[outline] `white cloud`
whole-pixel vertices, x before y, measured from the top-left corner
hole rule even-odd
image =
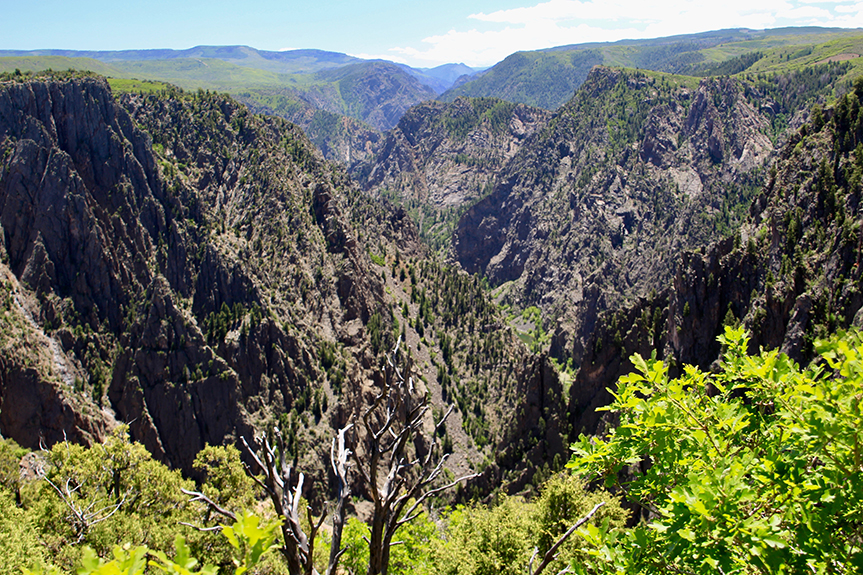
[[[451,30],[445,34],[426,38],[422,41],[430,46],[426,48],[400,47],[391,50],[397,54],[403,55],[412,61],[419,60],[425,63],[439,64],[449,62],[462,62],[475,67],[492,65],[516,51],[540,49],[569,44],[622,39],[640,34],[636,28],[614,30],[614,37],[609,38],[609,31],[583,24],[569,27],[563,27],[545,22],[536,22],[522,27],[508,26],[500,30],[481,32],[475,29],[464,31]]]
[[[855,3],[857,4],[845,5],[839,5],[835,7],[836,12],[843,13],[858,13],[863,11],[863,3]]]
[[[485,13],[470,14],[469,19],[485,23],[485,31],[452,29],[446,33],[425,38],[422,46],[395,47],[392,52],[413,62],[420,61],[424,64],[438,64],[448,62],[464,62],[474,67],[494,64],[515,51],[540,49],[569,44],[659,37],[730,28],[760,29],[791,25],[858,26],[863,18],[863,3],[851,5],[823,0],[727,0],[722,2],[698,0],[671,1],[629,0],[548,0],[534,5]]]
[[[778,13],[779,17],[792,19],[824,21],[831,19],[832,15],[829,10],[812,6],[802,6]]]

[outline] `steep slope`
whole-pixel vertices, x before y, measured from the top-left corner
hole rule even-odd
[[[324,233],[343,219],[331,198],[340,180],[316,159],[297,128],[252,117],[244,109],[220,98],[179,99],[129,96],[119,109],[103,81],[85,78],[59,82],[6,83],[3,88],[2,222],[10,269],[40,302],[36,321],[89,375],[82,386],[97,405],[110,404],[119,419],[131,422],[132,434],[162,459],[187,470],[203,443],[220,443],[250,432],[253,420],[264,415],[260,399],[277,397],[290,406],[305,391],[317,373],[308,318],[331,317],[330,330],[344,332],[346,322],[367,320],[381,299],[382,287],[367,271],[367,260],[343,231],[324,242]],[[314,283],[309,257],[317,257],[333,283]],[[262,230],[283,232],[283,246],[268,241],[265,257]],[[150,137],[135,124],[154,130],[162,160],[152,154]],[[293,307],[314,284],[318,293],[306,308]],[[314,204],[321,206],[311,213],[302,207]]]
[[[396,126],[364,161],[354,164],[350,172],[364,188],[376,195],[386,197],[406,206],[419,225],[421,234],[433,247],[441,247],[448,244],[454,221],[467,205],[477,201],[491,190],[497,173],[522,145],[551,115],[542,110],[493,99],[475,99],[461,98],[450,104],[429,102],[411,108]]]
[[[363,62],[317,73],[296,85],[262,87],[237,91],[237,98],[257,112],[278,115],[301,126],[327,158],[347,166],[367,159],[373,148],[381,139],[380,131],[391,129],[412,105],[435,98],[436,92],[401,67],[385,62]]]
[[[713,238],[736,228],[749,197],[757,191],[760,182],[758,169],[772,149],[768,120],[759,113],[759,95],[732,80],[696,80],[597,68],[575,97],[507,163],[492,194],[473,206],[460,220],[453,243],[454,256],[468,272],[484,274],[505,300],[521,308],[539,305],[550,320],[567,322],[577,341],[591,332],[598,312],[660,287],[671,278],[674,253],[708,244]]]
[[[483,73],[444,92],[439,98],[443,101],[453,101],[459,97],[492,97],[552,110],[556,109],[570,99],[574,91],[583,83],[592,67],[603,64],[604,60],[601,53],[591,50],[579,50],[572,53],[556,52],[516,52]]]
[[[104,79],[78,75],[56,75],[0,82],[0,222],[2,226],[3,334],[0,362],[0,433],[31,447],[68,438],[84,442],[99,438],[117,421],[129,422],[132,435],[161,460],[190,473],[193,457],[205,445],[232,442],[279,422],[298,465],[326,486],[328,437],[353,418],[375,397],[384,356],[401,334],[415,360],[417,385],[434,399],[436,415],[456,406],[443,439],[457,473],[482,465],[487,479],[471,488],[485,492],[506,477],[519,490],[545,461],[548,444],[561,452],[562,390],[547,365],[524,350],[479,281],[427,257],[407,213],[367,198],[338,168],[322,159],[298,128],[278,118],[255,116],[230,98],[203,93],[187,94],[175,89],[149,94],[112,95]]]
[[[188,90],[214,90],[231,94],[258,111],[282,116],[312,130],[313,139],[329,159],[344,161],[348,143],[361,155],[366,143],[377,139],[367,126],[379,131],[392,128],[410,106],[433,98],[449,84],[430,73],[383,61],[366,61],[340,54],[314,50],[299,50],[284,52],[267,52],[241,46],[204,46],[182,51],[162,50],[109,52],[80,52],[57,50],[26,52],[1,51],[0,55],[0,71],[39,71],[47,68],[88,70],[118,78],[164,81]],[[335,116],[344,116],[360,122],[351,122]],[[315,117],[314,111],[327,112]],[[340,122],[343,126],[342,131],[335,128]],[[446,69],[436,74],[446,76]]]
[[[248,106],[253,112],[279,116],[301,127],[305,133],[321,152],[326,159],[347,166],[367,160],[383,137],[381,132],[362,122],[351,117],[319,109],[298,97],[294,97],[281,93],[271,93],[267,91],[259,91],[254,93],[243,92],[236,95],[237,99]]]
[[[516,52],[486,71],[452,88],[439,97],[444,101],[451,101],[460,96],[495,97],[553,110],[568,102],[574,92],[585,80],[593,65],[633,68],[679,74],[703,76],[737,74],[750,69],[759,72],[786,72],[835,59],[840,55],[843,60],[855,59],[863,53],[863,35],[860,30],[809,27],[759,30],[734,29],[643,40],[626,40],[610,43],[588,43],[527,52]]]
[[[760,193],[751,205],[748,221],[738,233],[699,252],[685,252],[677,261],[672,283],[656,295],[640,298],[628,306],[602,313],[581,360],[571,388],[569,414],[572,430],[595,431],[601,420],[594,409],[610,401],[606,388],[633,367],[626,358],[635,351],[646,355],[655,350],[675,367],[689,362],[707,369],[722,352],[716,339],[726,325],[742,324],[753,334],[752,348],[778,349],[803,364],[814,358],[813,341],[848,326],[863,327],[863,282],[861,267],[863,214],[860,205],[863,176],[863,114],[863,82],[858,81],[853,92],[822,115],[818,114],[791,137],[780,152]],[[569,333],[558,329],[551,353],[575,358]]]
[[[473,75],[475,70],[461,63],[457,64],[445,64],[432,68],[425,68],[417,69],[409,68],[409,72],[417,76],[422,82],[435,90],[439,94],[450,88],[460,78]]]
[[[324,99],[317,105],[322,109],[355,117],[380,130],[386,130],[395,126],[403,114],[410,106],[435,97],[435,92],[398,66],[387,62],[367,62],[316,73],[316,79],[335,83],[345,109],[336,109]],[[317,103],[313,94],[309,94],[305,98],[313,103]]]

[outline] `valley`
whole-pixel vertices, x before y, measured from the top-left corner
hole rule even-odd
[[[265,52],[243,47],[200,47],[186,51],[0,53],[0,427],[0,434],[28,451],[71,443],[95,448],[125,429],[154,462],[201,486],[207,479],[198,457],[212,446],[241,446],[244,439],[280,437],[284,458],[309,480],[305,496],[318,510],[334,498],[331,439],[346,428],[359,461],[368,456],[372,439],[360,424],[386,382],[391,351],[410,374],[411,392],[430,401],[419,425],[428,437],[410,445],[411,456],[446,455],[447,479],[465,476],[426,513],[457,503],[506,501],[506,496],[536,497],[563,468],[579,435],[610,437],[620,418],[609,411],[620,378],[643,367],[634,354],[663,361],[671,377],[722,372],[729,333],[744,328],[748,353],[777,349],[802,367],[817,359],[825,339],[863,326],[861,183],[863,179],[863,37],[857,29],[780,29],[771,31],[732,30],[647,41],[572,46],[515,54],[484,72],[454,65],[426,71],[320,51]],[[352,516],[372,516],[374,492],[356,471],[349,478]]]

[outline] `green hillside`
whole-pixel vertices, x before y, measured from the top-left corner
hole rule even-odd
[[[696,76],[731,75],[743,72],[787,72],[818,63],[834,61],[852,61],[851,76],[862,64],[853,63],[863,52],[863,30],[792,28],[762,31],[730,30],[658,39],[598,44],[582,44],[537,51],[515,53],[473,80],[446,92],[439,99],[452,102],[458,96],[495,97],[554,110],[569,100],[576,89],[582,84],[591,68],[596,65],[642,69]]]
[[[347,116],[368,124],[378,130],[386,130],[394,126],[409,107],[423,101],[434,99],[435,92],[403,68],[389,62],[361,61],[326,70],[326,60],[317,61],[313,54],[293,61],[296,69],[311,70],[317,68],[315,72],[287,74],[255,67],[266,60],[258,55],[245,65],[234,63],[241,61],[233,51],[229,60],[221,58],[215,47],[206,53],[209,57],[168,58],[113,61],[109,64],[95,59],[50,55],[0,57],[0,72],[77,69],[92,71],[111,78],[130,80],[134,79],[170,83],[186,90],[211,90],[230,94],[261,108],[294,120],[299,109],[310,107],[330,113]],[[278,68],[277,62],[268,68]]]
[[[12,72],[17,69],[23,72],[35,72],[45,70],[65,70],[69,69],[88,70],[105,76],[124,77],[123,71],[111,65],[89,58],[74,58],[62,56],[13,56],[9,57],[0,57],[0,72]]]

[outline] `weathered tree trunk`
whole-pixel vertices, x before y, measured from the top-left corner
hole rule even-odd
[[[382,389],[371,406],[361,415],[366,434],[366,446],[364,458],[355,453],[357,468],[368,488],[374,504],[374,511],[370,526],[368,575],[387,575],[392,539],[399,527],[415,519],[421,512],[423,502],[429,497],[477,475],[467,475],[440,487],[432,487],[442,472],[447,454],[434,461],[440,455],[437,446],[437,432],[451,413],[452,407],[435,426],[430,438],[425,437],[423,421],[429,409],[428,395],[415,390],[411,374],[412,364],[409,356],[402,371],[397,365],[401,337],[387,360]],[[428,446],[425,456],[420,458],[412,448],[422,436]]]
[[[345,435],[353,425],[349,425],[339,431],[338,441],[334,438],[331,447],[331,462],[337,481],[337,498],[332,517],[333,529],[329,562],[325,575],[336,575],[338,563],[345,550],[341,546],[341,541],[345,520],[345,503],[350,495],[350,489],[347,479],[347,472],[348,462],[351,452],[345,445]]]

